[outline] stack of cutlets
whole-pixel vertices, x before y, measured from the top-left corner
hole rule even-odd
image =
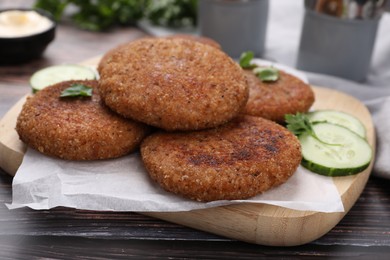
[[[282,71],[279,81],[266,86],[243,69],[210,40],[199,38],[179,36],[164,38],[145,38],[122,45],[106,53],[98,66],[100,81],[88,82],[94,90],[92,99],[82,98],[64,100],[55,97],[70,82],[65,82],[46,88],[27,101],[18,119],[17,128],[21,140],[44,154],[70,160],[92,160],[119,157],[134,151],[139,148],[145,167],[151,178],[166,190],[197,201],[245,199],[256,195],[283,183],[295,172],[301,161],[301,147],[296,137],[280,124],[285,113],[306,112],[315,100],[310,86]]]

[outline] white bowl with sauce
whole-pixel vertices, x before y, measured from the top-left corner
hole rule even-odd
[[[39,58],[45,50],[48,45],[55,37],[56,23],[50,14],[41,10],[21,8],[16,8],[14,9],[4,9],[0,10],[0,64],[15,64],[25,62],[34,59]]]

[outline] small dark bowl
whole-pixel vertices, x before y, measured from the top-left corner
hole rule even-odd
[[[52,26],[45,31],[41,32],[31,35],[19,37],[8,38],[4,37],[0,37],[0,64],[4,65],[7,64],[16,64],[26,62],[40,57],[43,53],[48,45],[55,37],[56,23],[52,16],[48,13],[42,10],[39,10],[27,8],[13,8],[11,9],[1,9],[0,12],[8,11],[12,10],[31,11],[35,11],[44,16],[48,18],[53,22]]]

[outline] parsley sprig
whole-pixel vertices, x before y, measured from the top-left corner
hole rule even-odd
[[[253,69],[253,73],[263,81],[269,82],[273,82],[278,80],[279,76],[279,72],[276,68],[272,67],[264,67],[266,68],[260,67],[256,67],[258,68]]]
[[[276,68],[272,67],[260,67],[255,64],[251,64],[254,57],[254,53],[252,51],[248,51],[242,53],[239,60],[239,65],[244,69],[250,69],[261,81],[266,82],[274,82],[278,80],[279,78],[279,72]]]
[[[66,97],[91,97],[92,95],[92,87],[82,84],[78,83],[74,83],[68,88],[67,88],[61,92],[60,96],[61,98]]]
[[[287,129],[289,130],[297,136],[299,136],[304,133],[306,132],[313,136],[313,137],[317,137],[312,127],[312,124],[309,119],[306,115],[301,113],[297,113],[296,115],[290,114],[285,115],[285,117],[287,124]]]
[[[253,64],[252,66],[251,62],[254,57],[254,53],[251,51],[247,51],[242,53],[239,60],[239,64],[242,68],[247,69],[253,69]]]
[[[306,114],[297,112],[299,113],[294,115],[292,114],[286,114],[285,116],[285,120],[287,124],[287,129],[297,136],[299,136],[305,133],[309,134],[320,142],[327,145],[339,146],[342,144],[336,144],[328,143],[320,139],[315,132],[312,125],[316,123],[311,122],[309,118]]]

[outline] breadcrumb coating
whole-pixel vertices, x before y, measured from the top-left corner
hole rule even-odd
[[[262,82],[251,70],[246,70],[245,73],[249,87],[249,98],[245,108],[245,114],[255,116],[263,117],[282,124],[285,123],[285,114],[295,114],[299,112],[303,113],[308,111],[314,102],[315,99],[314,94],[310,86],[298,78],[283,71],[279,71],[279,79],[275,82]]]
[[[141,141],[149,131],[147,126],[141,123],[132,120],[124,119],[107,108],[101,101],[97,91],[96,92],[97,81],[65,81],[46,88],[40,91],[35,95],[28,98],[19,115],[17,121],[16,129],[22,141],[43,154],[68,160],[92,160],[114,158],[127,154],[138,148]],[[60,92],[75,83],[80,83],[92,87],[93,91],[92,97],[72,97],[60,98]]]
[[[147,137],[141,144],[141,153],[144,164],[152,179],[154,180],[166,190],[194,200],[201,201],[244,199],[252,197],[284,182],[293,175],[300,163],[302,157],[300,144],[297,138],[285,128],[272,121],[258,117],[244,116],[237,118],[223,126],[208,130],[176,133],[162,132],[155,133]]]
[[[100,68],[100,76],[99,91],[105,104],[121,115],[168,131],[181,130],[185,131],[211,128],[226,123],[238,115],[246,104],[249,92],[244,73],[237,63],[220,50],[211,46],[187,39],[145,38],[130,43],[113,51]]]
[[[173,34],[175,35],[170,35],[166,37],[169,38],[179,38],[191,40],[195,41],[212,46],[219,49],[222,49],[220,44],[214,40],[208,37],[203,36],[199,36],[190,34]]]

